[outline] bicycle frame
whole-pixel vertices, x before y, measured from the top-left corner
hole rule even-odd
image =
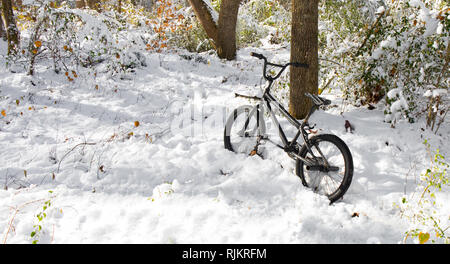
[[[275,80],[279,78],[286,68],[290,66],[308,68],[308,64],[296,62],[290,62],[284,65],[268,62],[266,57],[264,55],[252,52],[250,55],[257,58],[264,60],[263,71],[263,76],[269,83],[265,89],[262,97],[248,96],[236,94],[238,96],[261,101],[250,111],[249,116],[254,115],[256,110],[257,129],[258,127],[261,136],[258,139],[256,147],[257,147],[261,139],[267,140],[284,150],[290,157],[301,160],[307,165],[315,166],[318,162],[319,158],[315,156],[311,149],[307,132],[306,127],[310,130],[313,128],[309,126],[308,121],[313,112],[318,109],[320,105],[327,105],[332,102],[328,100],[308,93],[304,94],[313,100],[313,104],[304,120],[301,123],[291,116],[287,110],[270,94],[270,90]],[[264,118],[259,116],[260,113],[264,114],[264,108],[266,108],[274,123],[278,128],[278,133],[283,145],[280,145],[272,141],[262,133],[262,126],[258,125],[260,121],[264,122]],[[274,105],[289,122],[299,130],[291,141],[288,140],[273,110],[271,105]],[[306,147],[307,150],[312,156],[313,161],[309,159],[302,158],[299,154],[300,149],[298,148],[297,141],[301,135],[305,144],[301,147]],[[271,66],[281,68],[281,70],[274,76],[267,74],[267,66]],[[316,148],[324,160],[326,166],[328,167],[329,165],[320,149]],[[244,129],[247,127],[249,120],[248,118]],[[263,111],[258,111],[260,109]]]
[[[264,115],[264,109],[266,109],[270,116],[273,122],[278,128],[278,133],[283,145],[280,145],[272,141],[268,138],[260,138],[264,140],[267,140],[283,150],[294,157],[303,161],[307,165],[315,165],[311,161],[303,158],[296,153],[296,146],[297,140],[301,135],[303,139],[305,145],[308,150],[315,159],[315,156],[311,150],[309,144],[308,134],[305,127],[309,127],[308,122],[309,118],[313,112],[318,108],[314,103],[310,110],[303,122],[301,123],[289,114],[289,113],[270,93],[270,89],[272,86],[274,80],[269,80],[269,84],[265,89],[262,97],[253,97],[236,94],[238,96],[261,101],[250,111],[249,116],[251,116],[256,113],[256,119],[258,123],[264,120],[259,115],[259,108]],[[294,126],[298,129],[297,133],[291,141],[289,141],[280,124],[272,108],[273,104],[278,111]]]

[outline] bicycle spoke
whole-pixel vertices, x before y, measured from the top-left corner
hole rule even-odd
[[[229,129],[230,143],[233,150],[238,153],[245,153],[250,155],[254,155],[260,140],[260,130],[256,121],[256,111],[251,114],[251,111],[244,111],[235,115],[232,125]]]
[[[318,141],[311,150],[314,154],[308,153],[306,158],[313,160],[313,154],[320,163],[315,166],[323,166],[322,171],[316,169],[308,171],[305,165],[304,171],[306,179],[308,186],[312,188],[315,192],[326,195],[329,195],[336,191],[340,186],[343,180],[345,173],[345,163],[342,155],[339,149],[333,144],[326,141],[322,142]],[[326,171],[326,168],[336,168],[336,167],[340,169],[337,171]]]

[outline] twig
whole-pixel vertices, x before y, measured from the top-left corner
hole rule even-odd
[[[78,147],[80,146],[87,145],[95,145],[98,143],[93,143],[83,142],[85,143],[80,143],[76,145],[63,156],[59,162],[57,170],[57,173],[59,173],[60,167],[60,165],[64,158],[74,150]]]
[[[6,244],[7,238],[10,231],[13,226],[14,220],[18,212],[24,208],[24,207],[33,203],[44,201],[46,199],[38,199],[40,200],[36,200],[28,202],[23,204],[18,207],[12,208],[16,210],[15,211],[8,225],[8,229],[5,235],[3,240],[3,244]]]
[[[390,11],[388,10],[389,11],[385,11],[381,13],[380,13],[377,19],[372,25],[367,34],[363,42],[360,46],[355,54],[355,57],[357,57],[362,54],[359,53],[366,44],[368,40],[380,22],[382,17]]]
[[[323,88],[319,89],[319,91],[323,92],[331,83],[335,78],[336,76],[335,74],[333,77],[329,79]]]
[[[249,96],[236,93],[235,92],[235,97],[241,97],[249,99],[257,100],[261,100],[262,99],[256,96]]]
[[[54,236],[55,226],[53,223],[52,228],[52,234],[50,243],[53,243],[54,240]]]
[[[335,64],[341,67],[346,67],[341,64],[335,61],[323,58],[319,58],[319,60],[330,62]]]
[[[430,99],[428,105],[427,123],[427,127],[428,127],[432,124],[431,131],[432,129],[433,131],[436,118],[436,115],[433,110],[433,105],[436,101],[436,111],[438,111],[439,103],[440,103],[439,96],[437,98],[435,102],[435,96],[430,96]],[[441,71],[438,77],[435,85],[434,85],[437,90],[440,86],[440,83],[442,78],[445,73],[447,73],[447,69],[450,61],[450,45],[448,45],[446,50],[445,57],[445,62]]]
[[[437,134],[438,129],[439,131],[440,126],[444,121],[446,116],[449,111],[450,107],[447,107],[447,108],[443,116],[438,123],[437,128],[436,126],[435,134]]]

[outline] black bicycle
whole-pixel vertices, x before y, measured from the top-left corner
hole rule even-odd
[[[301,67],[309,67],[305,63],[291,62],[284,65],[268,62],[264,55],[251,52],[251,56],[264,60],[263,75],[268,82],[262,97],[235,94],[239,96],[260,101],[256,106],[245,105],[233,110],[226,123],[224,133],[224,144],[226,149],[238,153],[245,153],[249,155],[260,155],[258,148],[264,140],[270,142],[286,152],[290,157],[296,161],[296,173],[301,179],[303,185],[310,188],[315,192],[326,195],[332,203],[341,198],[350,186],[353,174],[353,162],[351,153],[346,143],[334,134],[314,134],[313,127],[307,123],[313,112],[323,105],[329,105],[331,101],[314,94],[306,93],[305,95],[311,99],[313,104],[308,114],[301,123],[291,116],[284,108],[270,93],[273,82],[278,78],[288,66]],[[299,130],[292,140],[288,140],[272,109],[273,106],[279,110],[280,114]],[[266,112],[268,113],[278,130],[282,145],[271,140],[266,132],[266,124],[264,118]],[[267,66],[282,68],[277,74],[267,74]],[[300,137],[304,140],[302,146],[297,142]]]

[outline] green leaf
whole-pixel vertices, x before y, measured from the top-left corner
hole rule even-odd
[[[33,237],[37,234],[36,233],[34,230],[33,232],[31,232],[30,236]]]

